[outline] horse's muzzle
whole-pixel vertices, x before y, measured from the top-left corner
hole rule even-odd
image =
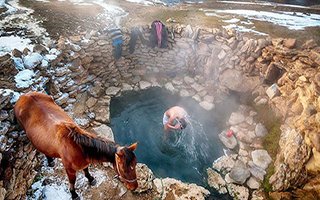
[[[118,175],[117,175],[113,178],[116,178],[122,182],[125,186],[127,189],[132,191],[136,189],[138,186],[138,184],[137,179],[129,180],[126,179]]]
[[[132,191],[136,189],[137,189],[138,186],[138,182],[136,181],[132,183],[130,183],[124,182],[125,185],[127,189]]]

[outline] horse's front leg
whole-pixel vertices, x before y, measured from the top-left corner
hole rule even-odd
[[[94,177],[90,175],[92,174],[89,173],[88,167],[84,169],[85,176],[88,180],[91,186],[92,186],[96,185],[96,181]]]
[[[55,164],[54,159],[54,158],[47,156],[46,156],[49,168],[50,167],[54,167]]]
[[[69,181],[69,186],[70,192],[72,196],[72,199],[75,200],[80,200],[79,196],[78,195],[75,191],[76,174],[76,171],[72,169],[66,169],[67,174]]]

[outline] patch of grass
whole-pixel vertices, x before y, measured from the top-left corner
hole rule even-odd
[[[262,122],[268,130],[268,134],[263,138],[263,143],[264,149],[266,149],[272,159],[272,163],[269,166],[266,171],[267,173],[263,181],[262,186],[267,195],[271,190],[272,192],[272,186],[269,182],[270,177],[274,174],[275,171],[274,166],[274,162],[279,149],[279,143],[281,132],[280,127],[282,123],[281,119],[278,116],[277,118],[275,114],[267,105],[261,106],[257,106],[253,105],[258,114],[258,121]]]
[[[265,177],[262,183],[263,188],[266,193],[267,197],[268,195],[268,193],[272,191],[272,186],[269,182],[270,177],[274,174],[275,170],[274,169],[273,162],[267,169]]]
[[[278,120],[275,120],[275,121],[272,126],[272,127],[269,128],[267,127],[269,133],[267,134],[263,140],[263,145],[264,147],[268,152],[273,160],[274,160],[278,152],[279,148],[279,143],[281,132],[280,128],[281,124],[282,123]]]
[[[32,184],[33,184],[39,181],[43,178],[43,175],[39,173],[35,176],[35,177]]]

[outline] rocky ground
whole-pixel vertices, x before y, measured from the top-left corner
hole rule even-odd
[[[305,8],[297,7],[289,7],[273,5],[236,4],[230,4],[214,1],[209,1],[199,4],[185,4],[172,7],[164,6],[160,4],[156,5],[144,6],[140,4],[132,3],[125,1],[108,1],[108,4],[117,6],[123,9],[128,15],[121,21],[122,27],[144,26],[151,23],[156,19],[167,21],[168,24],[172,23],[189,24],[195,27],[204,27],[219,28],[228,24],[219,18],[215,17],[206,16],[202,10],[219,9],[238,9],[268,11],[272,12],[277,11],[282,11],[291,13],[298,12],[309,14],[320,14],[320,10],[319,6],[314,6]],[[112,24],[113,20],[104,15],[104,10],[98,4],[93,4],[85,6],[81,5],[76,5],[67,1],[52,1],[45,3],[38,1],[33,1],[28,0],[21,2],[24,6],[35,9],[34,16],[43,21],[43,25],[52,37],[57,38],[61,35],[71,35],[76,34],[82,31],[99,30],[106,28]],[[319,27],[307,27],[306,30],[297,31],[293,31],[275,24],[261,21],[253,21],[257,31],[265,32],[273,37],[287,37],[298,38],[301,44],[307,40],[312,39],[320,42]],[[259,37],[259,35],[248,33],[249,37]],[[122,15],[124,13],[119,13],[112,16]]]
[[[191,24],[202,18],[193,17],[198,11],[188,11],[188,5],[171,8],[160,6],[152,8],[121,2],[117,4],[128,10],[132,10],[122,23],[128,28],[123,28],[124,38],[123,57],[117,61],[113,59],[110,37],[100,30],[117,25],[119,17],[124,16],[123,11],[116,8],[107,11],[96,5],[91,5],[89,13],[80,5],[56,1],[45,2],[23,1],[24,5],[35,9],[33,16],[44,21],[35,30],[42,30],[42,24],[56,41],[52,41],[42,32],[31,32],[17,20],[10,21],[6,16],[2,16],[5,22],[2,31],[33,36],[32,41],[46,40],[45,45],[34,45],[26,49],[13,49],[0,57],[1,107],[1,168],[0,197],[8,199],[24,198],[28,188],[28,198],[37,199],[42,195],[48,199],[52,198],[52,192],[68,200],[67,183],[62,166],[58,163],[53,170],[47,167],[42,157],[38,155],[14,120],[12,109],[15,101],[20,94],[31,90],[48,91],[59,105],[82,127],[94,130],[98,134],[110,136],[112,132],[107,125],[110,121],[109,110],[110,99],[128,90],[140,90],[155,86],[163,88],[181,96],[194,98],[204,109],[211,110],[215,107],[215,103],[231,92],[237,92],[241,97],[251,96],[254,106],[270,106],[280,116],[281,128],[276,130],[276,136],[280,137],[280,148],[275,147],[277,156],[267,146],[278,144],[278,140],[265,146],[264,138],[275,138],[270,128],[252,107],[243,105],[233,112],[227,123],[228,129],[220,134],[220,139],[228,150],[228,154],[215,162],[208,170],[208,184],[221,193],[227,193],[236,199],[265,199],[264,192],[268,192],[263,180],[268,180],[270,174],[266,175],[269,166],[274,166],[270,180],[272,189],[280,192],[269,194],[275,198],[298,196],[299,192],[282,192],[299,187],[309,199],[317,199],[318,177],[315,173],[319,165],[318,129],[319,109],[318,99],[319,89],[319,45],[313,40],[285,38],[249,38],[230,29],[199,27],[174,23],[169,26],[171,35],[168,49],[152,49],[139,42],[133,55],[128,53],[129,27],[141,23],[145,38],[150,34],[149,24],[156,13],[168,14],[179,7],[179,14],[192,16]],[[100,165],[91,169],[98,178],[98,186],[90,188],[83,176],[79,175],[78,188],[82,197],[86,199],[203,199],[210,194],[208,190],[193,184],[186,184],[173,179],[154,177],[147,166],[139,165],[139,186],[138,193],[127,192],[120,182],[113,178],[115,171],[106,165]],[[29,10],[21,9],[17,14],[32,14]],[[168,71],[181,73],[169,74]],[[28,19],[31,25],[35,21]]]

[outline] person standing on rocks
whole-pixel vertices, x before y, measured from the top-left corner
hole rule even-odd
[[[186,118],[188,115],[186,111],[181,107],[177,106],[176,106],[169,108],[164,114],[163,119],[163,123],[165,132],[167,133],[172,130],[182,130],[186,128],[187,124]]]

